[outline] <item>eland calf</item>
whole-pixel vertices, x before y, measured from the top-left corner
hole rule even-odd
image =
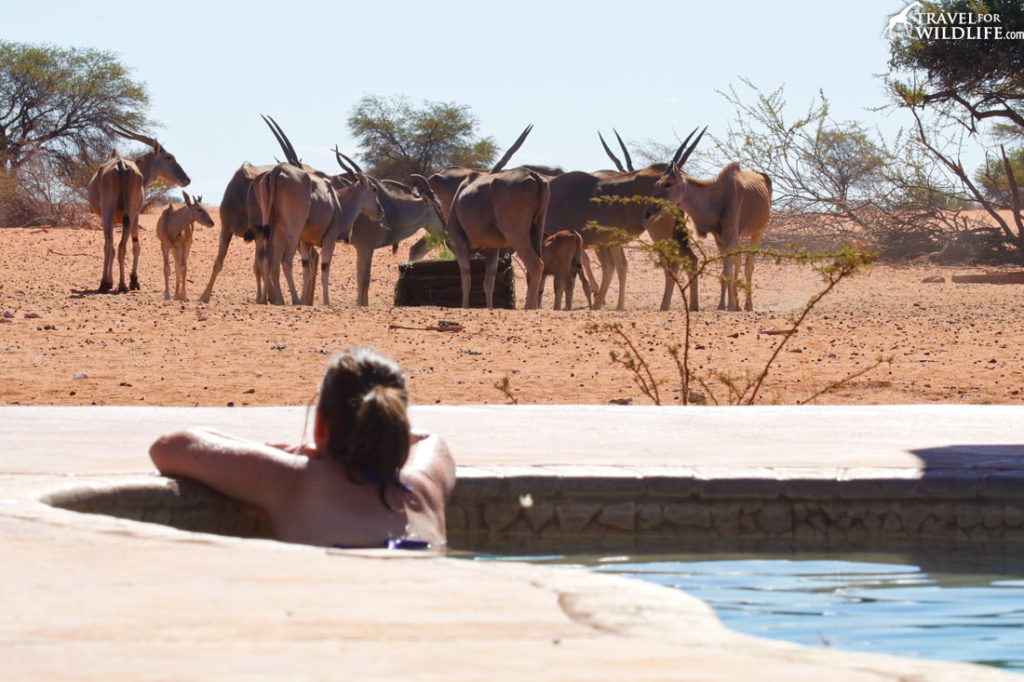
[[[187,263],[193,237],[194,226],[196,222],[207,227],[212,227],[214,223],[211,217],[202,204],[202,196],[193,199],[188,193],[183,192],[185,206],[175,206],[173,200],[169,201],[167,206],[161,214],[156,225],[156,234],[160,243],[164,267],[165,291],[164,300],[169,300],[171,296],[169,287],[170,265],[170,257],[173,250],[175,277],[174,300],[187,301],[186,289]]]
[[[543,260],[543,278],[552,274],[554,281],[554,309],[559,311],[564,296],[566,311],[571,310],[576,278],[580,279],[589,308],[594,307],[590,283],[584,273],[585,247],[582,236],[573,230],[564,230],[545,238],[542,256]],[[538,307],[543,296],[544,285],[542,280],[538,296]]]

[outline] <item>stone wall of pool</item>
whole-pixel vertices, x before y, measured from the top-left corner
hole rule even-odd
[[[690,548],[752,550],[890,549],[923,544],[998,544],[1024,547],[1024,471],[961,467],[917,472],[903,469],[721,470],[537,467],[485,470],[460,468],[458,485],[447,512],[451,548],[498,553],[677,550]],[[44,501],[56,507],[168,525],[185,530],[249,537],[271,537],[271,530],[261,510],[232,500],[192,481],[150,476],[73,486],[46,495]]]

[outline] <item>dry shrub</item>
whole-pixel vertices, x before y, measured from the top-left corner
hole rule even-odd
[[[0,227],[55,226],[74,226],[84,222],[88,209],[79,193],[68,183],[55,178],[46,164],[41,162],[29,162],[19,167],[16,176],[0,170]]]

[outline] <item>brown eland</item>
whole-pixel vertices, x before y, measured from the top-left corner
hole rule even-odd
[[[639,170],[629,170],[618,161],[601,139],[602,143],[617,167],[624,171],[570,172],[550,178],[551,198],[545,223],[547,234],[553,234],[566,229],[580,233],[587,247],[594,248],[602,269],[602,277],[599,286],[588,272],[591,286],[596,288],[593,305],[595,309],[603,305],[613,276],[617,276],[619,288],[616,310],[624,310],[627,267],[622,240],[637,237],[646,230],[655,241],[673,240],[681,256],[692,260],[692,255],[686,231],[676,231],[673,219],[667,215],[649,215],[649,207],[641,202],[627,201],[636,197],[651,197],[665,168],[664,164],[653,165]],[[665,283],[661,309],[669,310],[678,264],[666,264]],[[690,309],[697,310],[697,281],[690,276]],[[607,196],[613,201],[599,201]]]
[[[544,232],[544,222],[550,196],[548,180],[533,170],[518,168],[496,172],[474,172],[465,178],[454,196],[446,227],[460,271],[462,291],[462,307],[468,307],[470,288],[470,252],[482,252],[486,258],[484,284],[484,290],[487,308],[493,307],[493,292],[500,249],[511,247],[521,261],[526,271],[527,289],[524,308],[536,309],[543,268],[542,253]]]
[[[700,180],[686,174],[682,169],[686,160],[696,147],[704,132],[684,151],[689,138],[678,148],[672,161],[657,183],[655,196],[670,201],[686,213],[692,221],[699,236],[713,235],[720,254],[724,256],[718,309],[739,310],[737,284],[742,239],[749,238],[750,246],[745,259],[745,311],[753,310],[751,286],[755,252],[759,245],[770,216],[772,192],[772,181],[767,174],[750,169],[743,169],[735,162],[726,165],[713,180]]]
[[[270,302],[282,305],[284,301],[280,286],[280,270],[284,270],[294,304],[313,302],[310,297],[298,295],[292,271],[294,256],[302,243],[304,281],[303,290],[311,293],[314,274],[309,247],[321,248],[320,267],[324,305],[329,305],[329,272],[337,240],[348,241],[356,215],[360,213],[376,219],[382,214],[377,197],[377,186],[361,173],[357,173],[351,184],[333,182],[331,177],[319,172],[311,172],[303,167],[283,130],[270,118],[267,123],[285,151],[288,161],[257,177],[251,185],[260,209],[260,228],[269,229],[267,265],[264,271]],[[352,161],[335,149],[339,164],[345,169],[342,158]]]
[[[272,165],[254,166],[247,162],[243,162],[242,166],[235,172],[226,187],[219,208],[220,231],[218,249],[209,281],[199,300],[206,303],[210,300],[215,282],[222,269],[232,237],[242,238],[245,242],[255,242],[255,254],[253,264],[253,269],[256,282],[256,303],[266,303],[267,295],[263,273],[263,265],[266,255],[266,235],[258,229],[249,217],[258,215],[259,209],[255,202],[255,197],[250,191],[251,183],[256,177],[273,169]]]
[[[523,263],[527,274],[526,309],[536,308],[543,267],[542,257],[544,222],[549,196],[546,170],[536,170],[525,167],[503,170],[510,158],[520,147],[532,129],[532,124],[527,126],[516,141],[489,171],[455,167],[445,168],[429,177],[428,183],[445,215],[447,233],[459,265],[462,284],[462,307],[468,307],[470,287],[470,252],[482,252],[486,258],[484,288],[487,307],[493,307],[493,290],[500,250],[511,247]]]
[[[133,159],[125,159],[117,151],[97,169],[88,184],[88,196],[91,209],[100,216],[104,234],[104,260],[99,292],[107,292],[113,288],[113,265],[115,252],[113,244],[114,224],[119,218],[122,222],[122,233],[117,252],[120,271],[119,292],[129,291],[125,283],[126,246],[130,234],[133,246],[133,262],[130,278],[130,289],[139,290],[137,271],[139,254],[138,220],[142,205],[144,191],[158,176],[184,188],[191,180],[172,155],[157,140],[119,126],[114,126],[113,131],[120,136],[149,145],[150,150]]]
[[[348,242],[356,249],[357,306],[368,306],[373,253],[376,249],[390,247],[395,251],[401,241],[413,235],[422,228],[439,240],[443,240],[444,226],[441,209],[435,198],[421,190],[418,195],[409,186],[389,180],[380,181],[370,178],[378,187],[377,197],[382,213],[382,220],[375,220],[361,213],[356,219]],[[413,176],[425,186],[427,180],[421,176]]]

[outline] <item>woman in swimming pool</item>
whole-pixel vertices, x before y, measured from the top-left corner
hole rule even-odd
[[[258,505],[267,511],[279,540],[323,546],[364,547],[443,545],[446,540],[444,508],[455,484],[455,466],[446,444],[435,435],[411,432],[406,411],[408,399],[404,375],[395,362],[369,348],[354,348],[331,359],[321,383],[315,417],[314,446],[277,446],[249,441],[203,429],[189,429],[162,436],[151,445],[150,457],[162,474],[194,478],[231,497]]]

